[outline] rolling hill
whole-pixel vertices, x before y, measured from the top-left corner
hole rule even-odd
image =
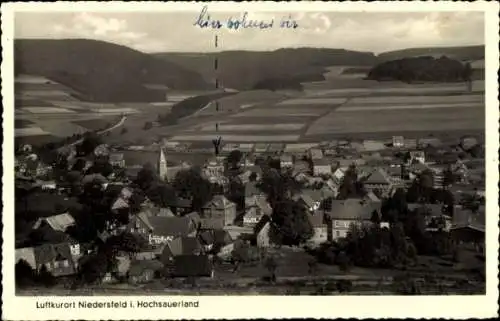
[[[269,52],[251,51],[227,51],[216,53],[201,54],[189,53],[157,53],[155,56],[197,72],[203,75],[206,81],[213,83],[215,78],[214,63],[217,58],[217,69],[218,79],[224,87],[243,90],[251,89],[269,79],[280,79],[289,77],[295,79],[300,79],[305,81],[322,80],[325,67],[338,65],[373,66],[379,61],[373,53],[360,52],[341,49],[303,48],[286,48]]]
[[[142,102],[161,101],[165,100],[165,90],[159,90],[151,89],[151,84],[162,85],[174,89],[206,89],[214,87],[205,82],[200,74],[165,60],[122,46],[101,41],[81,39],[43,40],[20,39],[15,41],[15,74],[23,74],[40,75],[69,87],[77,92],[81,93],[81,100],[105,102]]]
[[[484,45],[479,45],[475,46],[447,47],[438,47],[416,48],[410,48],[401,50],[386,52],[379,54],[378,58],[383,61],[393,60],[421,56],[432,56],[436,58],[443,56],[454,59],[464,61],[464,60],[471,61],[484,59],[485,51]]]

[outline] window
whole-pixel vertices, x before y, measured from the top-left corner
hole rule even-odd
[[[59,267],[59,263],[60,262],[56,261],[54,263],[54,268],[58,268]]]
[[[336,233],[336,237],[340,237],[340,231],[337,230]]]
[[[69,261],[68,260],[64,260],[63,262],[63,266],[65,267],[69,267]]]

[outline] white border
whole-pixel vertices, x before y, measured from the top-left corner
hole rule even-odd
[[[337,11],[398,12],[479,11],[485,13],[486,75],[486,117],[487,223],[487,264],[487,295],[467,296],[382,296],[378,297],[360,296],[223,296],[173,297],[175,301],[199,299],[200,308],[155,309],[43,310],[35,309],[36,298],[14,296],[14,262],[13,185],[14,179],[13,170],[13,114],[13,20],[15,12],[26,11],[98,11],[102,12],[147,11],[199,11],[203,3],[111,2],[104,5],[97,2],[11,3],[1,4],[3,60],[1,67],[3,104],[4,108],[3,121],[4,134],[3,153],[3,224],[2,301],[3,319],[12,320],[129,319],[148,319],[271,318],[447,318],[459,319],[495,317],[498,310],[498,218],[498,152],[499,146],[498,123],[499,117],[497,72],[499,68],[498,37],[498,3],[481,1],[472,3],[458,2],[413,2],[290,2],[285,3],[265,2],[239,3],[225,2],[209,3],[210,11],[238,11],[247,10],[296,12],[301,11]],[[107,301],[107,297],[56,297],[57,301],[71,302],[83,299],[90,301]],[[166,301],[168,296],[147,297],[148,300]],[[122,299],[131,300],[140,297],[112,297],[116,302]]]

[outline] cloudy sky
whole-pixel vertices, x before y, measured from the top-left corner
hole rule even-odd
[[[296,29],[283,29],[278,27],[278,22],[290,13],[284,12],[248,12],[248,19],[257,19],[267,21],[274,19],[275,23],[273,29],[261,30],[250,29],[230,31],[225,28],[217,31],[220,41],[218,50],[271,50],[283,47],[314,47],[341,48],[364,51],[380,52],[413,47],[438,46],[452,46],[484,44],[484,15],[479,12],[461,12],[367,13],[333,12],[325,13],[294,13],[290,15],[300,26]],[[132,12],[123,13],[99,12],[59,12],[43,13],[17,12],[15,18],[15,38],[82,38],[102,40],[124,45],[146,52],[200,52],[215,51],[214,42],[214,30],[202,29],[193,25],[200,12],[194,12],[156,13]],[[211,18],[226,21],[230,17],[241,17],[242,12],[209,12]]]

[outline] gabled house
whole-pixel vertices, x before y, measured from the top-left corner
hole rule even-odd
[[[272,215],[272,209],[270,205],[266,199],[262,197],[263,198],[254,198],[252,203],[246,204],[246,210],[243,219],[243,226],[250,227],[254,227],[260,220],[264,215]]]
[[[329,239],[336,239],[346,237],[351,225],[359,225],[371,223],[371,219],[375,215],[381,218],[381,202],[370,202],[358,199],[349,199],[345,200],[332,200],[331,208],[325,211],[326,219],[329,225]]]
[[[55,277],[71,275],[76,274],[76,266],[71,251],[70,244],[66,243],[61,243],[59,244],[45,244],[34,248],[34,254],[36,266],[36,271],[40,271],[44,267]]]
[[[173,261],[176,256],[183,255],[199,255],[203,253],[203,248],[196,236],[192,236],[190,237],[178,237],[171,240],[167,242],[165,247],[161,255],[160,260],[166,264]]]
[[[485,253],[485,209],[483,205],[476,213],[465,209],[456,209],[453,218],[450,230],[453,239],[461,243],[469,243],[475,245],[478,252],[482,252],[483,256]]]
[[[257,247],[262,248],[264,248],[269,247],[270,243],[270,236],[269,234],[271,226],[271,220],[269,216],[263,216],[254,229],[254,234],[256,242]]]
[[[316,176],[327,175],[331,175],[332,173],[332,166],[330,160],[323,158],[319,158],[321,159],[315,159],[312,161],[313,169],[313,175]]]
[[[323,158],[323,151],[321,149],[317,148],[311,148],[309,151],[309,156],[311,160],[315,161]]]
[[[313,212],[319,208],[321,204],[321,200],[313,198],[310,194],[303,191],[302,193],[295,195],[294,195],[293,199],[297,202],[304,206],[309,212]]]
[[[204,250],[208,252],[209,251],[217,253],[222,248],[233,243],[233,239],[228,231],[222,230],[212,230],[208,231],[204,231],[197,236]]]
[[[284,154],[280,156],[280,165],[281,169],[288,168],[292,168],[293,166],[293,159],[292,155],[286,154]]]
[[[156,260],[142,260],[138,261],[131,261],[130,268],[127,274],[128,278],[128,282],[133,284],[146,283],[150,282],[154,279],[155,275],[163,270],[163,265],[160,261]]]
[[[393,187],[393,183],[390,177],[384,170],[379,168],[367,177],[364,181],[364,185],[365,189],[369,192],[377,192],[381,194],[379,195],[385,196],[389,195]]]
[[[123,168],[125,167],[125,163],[124,154],[122,153],[111,153],[109,156],[109,162],[112,166],[116,167]]]
[[[207,278],[214,278],[214,270],[213,263],[211,259],[208,255],[180,255],[175,258],[172,264],[165,266],[166,270],[166,274],[171,277],[196,278],[204,277]]]
[[[266,196],[264,192],[258,187],[256,182],[250,182],[245,185],[245,206],[252,206],[258,198],[259,199],[266,199]]]
[[[40,218],[33,224],[33,229],[38,229],[43,227],[47,225],[48,226],[55,231],[66,232],[68,228],[69,228],[75,225],[75,221],[72,215],[68,213],[64,213],[62,214]]]
[[[204,218],[217,219],[223,219],[224,225],[233,225],[236,217],[236,204],[228,200],[225,196],[221,195],[215,195],[212,199],[203,206],[202,210]]]
[[[190,217],[180,217],[150,216],[145,212],[141,212],[131,218],[127,227],[128,232],[139,235],[145,238],[151,246],[163,246],[169,241],[177,237],[188,236],[196,236],[196,227]]]
[[[308,243],[311,243],[316,246],[327,241],[328,239],[328,226],[324,219],[324,210],[317,210],[308,214],[308,217],[314,232],[313,236]]]

